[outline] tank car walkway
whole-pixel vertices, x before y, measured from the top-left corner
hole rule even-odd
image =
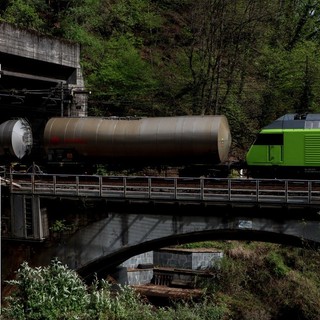
[[[24,174],[12,173],[5,181],[9,187],[12,194],[37,195],[43,197],[57,196],[67,198],[71,197],[102,198],[112,200],[155,202],[160,201],[173,202],[191,202],[201,204],[223,204],[235,206],[248,206],[289,207],[293,206],[312,207],[320,207],[320,180],[307,181],[301,180],[286,180],[266,179],[262,180],[250,179],[227,179],[205,178],[159,177],[125,176],[102,176],[72,175]]]

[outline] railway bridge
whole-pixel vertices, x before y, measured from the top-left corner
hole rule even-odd
[[[109,176],[27,174],[12,173],[2,178],[2,241],[33,243],[32,265],[46,265],[55,257],[77,271],[84,277],[89,277],[95,273],[101,275],[134,255],[166,246],[198,241],[236,239],[282,243],[290,245],[318,246],[320,242],[320,181],[287,180],[223,179],[204,178]]]

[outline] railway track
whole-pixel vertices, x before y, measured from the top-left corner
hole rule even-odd
[[[12,173],[4,180],[9,188],[11,193],[59,196],[76,196],[130,199],[195,201],[252,202],[306,204],[320,206],[320,180],[303,180],[253,179],[198,178],[142,176],[104,176],[74,175],[28,174]]]

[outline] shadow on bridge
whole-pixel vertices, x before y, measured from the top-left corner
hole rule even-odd
[[[306,246],[316,248],[320,245],[320,217],[317,209],[300,207],[292,208],[252,207],[217,205],[196,205],[192,203],[133,203],[129,201],[118,203],[101,201],[96,205],[91,204],[89,209],[84,212],[77,213],[86,223],[57,245],[47,246],[36,258],[37,264],[42,265],[49,263],[52,258],[56,257],[71,268],[78,271],[81,276],[89,281],[96,274],[100,277],[104,276],[127,259],[138,254],[168,246],[201,241],[214,240],[234,240],[270,242],[295,246]],[[49,215],[54,215],[55,210],[62,209],[52,203],[47,207],[53,210]],[[64,215],[72,213],[64,207]],[[79,210],[73,200],[71,205]],[[72,219],[78,220],[73,214]]]
[[[207,231],[182,235],[177,235],[150,241],[129,247],[123,247],[116,252],[100,258],[82,267],[77,270],[78,274],[88,283],[92,283],[96,275],[99,278],[105,278],[117,268],[120,264],[134,256],[142,253],[159,249],[166,247],[198,242],[207,241],[239,240],[242,241],[257,241],[282,244],[283,245],[311,248],[316,249],[320,247],[319,243],[295,236],[270,232],[250,230],[217,230],[215,231]]]

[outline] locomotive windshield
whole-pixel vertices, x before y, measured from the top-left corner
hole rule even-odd
[[[256,142],[255,140],[254,145],[283,145],[283,134],[259,134],[257,137]]]

